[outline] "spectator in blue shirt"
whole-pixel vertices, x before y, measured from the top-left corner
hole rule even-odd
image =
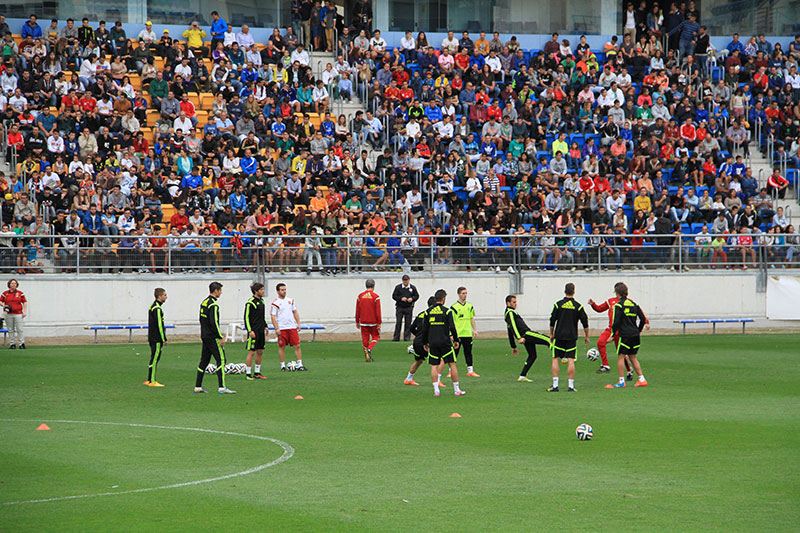
[[[210,29],[210,34],[212,38],[210,49],[215,50],[218,42],[224,42],[224,35],[228,30],[228,25],[225,20],[220,17],[217,11],[212,11],[211,15],[212,17],[212,23]]]
[[[668,35],[679,34],[679,62],[688,55],[693,55],[697,37],[699,33],[700,25],[696,21],[694,14],[690,12],[688,19],[683,21],[681,24],[668,33],[670,34]]]
[[[196,167],[191,170],[192,171],[184,176],[181,181],[181,189],[184,191],[194,190],[198,191],[202,190],[203,182],[202,176],[200,176],[198,167]]]
[[[347,73],[344,73],[338,82],[339,98],[343,100],[347,100],[348,104],[351,100],[353,89],[353,85]]]
[[[271,128],[272,137],[275,139],[281,138],[283,134],[286,130],[286,125],[282,121],[282,116],[276,116],[275,120],[272,125]]]
[[[41,27],[37,24],[37,18],[35,15],[31,15],[29,19],[23,26],[21,32],[22,40],[29,36],[35,39],[41,39],[43,35]]]
[[[744,55],[745,49],[743,44],[739,40],[739,33],[734,33],[731,41],[726,47],[731,55],[735,49],[739,51],[741,55]]]
[[[246,176],[251,176],[255,174],[258,166],[256,159],[253,157],[250,149],[245,149],[245,156],[240,161],[240,165],[243,172]]]
[[[460,92],[459,95],[459,114],[468,115],[470,106],[476,102],[476,92],[474,89],[472,82],[468,81]]]
[[[247,198],[244,192],[244,188],[240,185],[233,194],[229,197],[229,203],[236,217],[243,217],[247,215]]]
[[[425,114],[428,119],[433,123],[440,122],[443,118],[442,112],[435,100],[431,100],[428,107],[425,108]]]

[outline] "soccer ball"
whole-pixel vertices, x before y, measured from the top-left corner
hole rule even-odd
[[[409,345],[407,348],[408,355],[409,354],[415,354],[415,351],[413,345]]]
[[[246,364],[244,363],[237,363],[236,365],[239,374],[246,374]]]
[[[236,370],[236,365],[230,363],[225,365],[224,370],[225,374],[233,374],[238,373]]]
[[[297,366],[295,361],[289,361],[286,366],[287,366],[287,369],[292,372],[296,371]]]
[[[586,356],[589,361],[597,361],[599,357],[600,353],[599,352],[596,348],[590,348],[587,352]]]
[[[206,368],[205,372],[209,374],[213,374],[216,372],[217,368],[214,364],[209,364]]]
[[[576,435],[579,440],[591,440],[593,435],[593,429],[590,425],[586,424],[580,424],[576,429]]]

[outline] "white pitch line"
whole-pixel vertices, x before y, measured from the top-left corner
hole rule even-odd
[[[65,420],[52,420],[51,423],[83,424],[134,427],[187,431],[191,431],[249,438],[271,442],[283,448],[283,453],[279,458],[264,464],[242,471],[217,477],[153,487],[111,492],[98,493],[28,500],[11,502],[0,502],[0,506],[40,503],[109,496],[149,492],[158,490],[171,489],[204,484],[251,474],[287,461],[294,455],[295,449],[290,445],[282,441],[268,437],[232,432],[197,428],[129,423]],[[0,422],[41,422],[41,420],[11,419],[0,419]]]

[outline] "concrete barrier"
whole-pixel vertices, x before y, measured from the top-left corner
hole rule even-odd
[[[118,276],[112,279],[67,279],[56,277],[26,277],[20,280],[29,302],[29,314],[26,325],[28,336],[86,336],[83,326],[92,323],[115,324],[145,323],[155,287],[164,287],[168,293],[168,300],[164,307],[166,320],[176,325],[175,334],[197,334],[199,304],[207,294],[208,283],[216,278],[224,284],[220,305],[222,325],[242,320],[243,306],[250,293],[251,278],[227,274],[214,278],[209,276],[183,277]],[[522,276],[522,290],[519,296],[519,310],[532,328],[546,330],[548,317],[554,301],[562,297],[566,282],[575,282],[577,300],[586,305],[590,297],[599,302],[611,296],[614,282],[623,281],[628,284],[631,297],[641,305],[655,326],[672,327],[670,320],[687,316],[724,318],[746,316],[765,320],[766,303],[765,294],[756,292],[756,274],[748,272],[724,273],[688,273],[678,274],[628,271],[595,273],[527,273]],[[400,279],[398,275],[366,274],[361,277],[270,276],[266,279],[268,303],[274,298],[276,282],[286,282],[289,295],[295,298],[303,321],[323,323],[330,333],[355,333],[354,310],[356,295],[363,290],[365,278],[373,276],[381,299],[386,333],[394,324],[394,303],[391,299],[391,292]],[[413,273],[412,280],[422,295],[416,309],[421,309],[427,297],[440,287],[448,291],[448,302],[454,301],[458,286],[468,287],[470,300],[476,308],[479,331],[503,331],[504,298],[512,288],[512,276],[504,272],[499,274],[485,273],[455,273],[433,277],[423,273]],[[603,328],[607,323],[607,316],[588,310],[592,328]]]

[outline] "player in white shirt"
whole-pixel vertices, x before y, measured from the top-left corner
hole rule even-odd
[[[285,362],[285,347],[288,345],[293,347],[295,357],[298,367],[296,370],[303,371],[309,370],[302,364],[302,356],[299,337],[300,325],[300,318],[293,298],[286,298],[287,289],[285,283],[279,283],[276,287],[277,297],[272,303],[270,309],[271,322],[278,337],[278,349],[280,362],[282,371],[288,371]]]

